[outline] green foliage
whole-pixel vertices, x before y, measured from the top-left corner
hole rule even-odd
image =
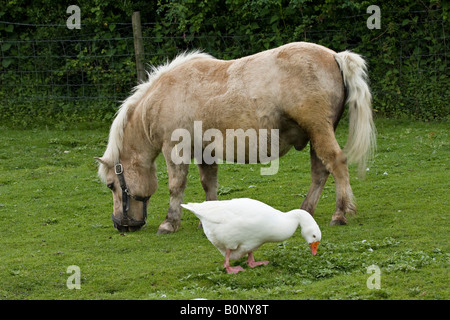
[[[446,32],[448,28],[448,6],[438,0],[419,1],[397,0],[381,4],[381,29],[368,30],[366,23],[369,15],[366,11],[371,2],[338,1],[284,0],[244,0],[176,1],[172,0],[144,1],[79,1],[77,5],[81,8],[81,30],[69,30],[65,25],[67,17],[66,5],[49,0],[41,0],[30,5],[24,0],[7,1],[0,13],[0,21],[1,54],[0,75],[1,123],[23,126],[37,125],[95,119],[100,121],[111,119],[121,100],[125,99],[136,82],[136,76],[131,20],[133,11],[140,11],[143,28],[143,37],[146,63],[159,64],[185,50],[200,48],[220,59],[234,59],[295,41],[308,41],[318,43],[337,51],[350,49],[365,56],[368,62],[375,111],[382,116],[412,118],[426,120],[447,120],[450,113],[449,105],[448,70]]]

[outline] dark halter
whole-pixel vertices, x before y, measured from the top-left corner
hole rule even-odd
[[[123,207],[122,215],[122,219],[116,218],[113,213],[112,218],[114,223],[120,226],[140,227],[146,224],[147,212],[147,202],[151,196],[143,197],[131,194],[126,184],[125,179],[123,172],[123,166],[120,162],[115,165],[114,169],[119,181],[122,192],[122,209]],[[135,220],[131,218],[128,218],[129,202],[129,198],[139,201],[143,202],[143,220],[141,221]]]

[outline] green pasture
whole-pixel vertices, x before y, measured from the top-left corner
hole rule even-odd
[[[219,299],[449,299],[450,137],[449,122],[433,123],[377,119],[378,147],[375,158],[369,164],[365,179],[358,178],[356,167],[350,166],[351,182],[357,202],[358,214],[350,219],[347,226],[329,226],[335,203],[334,181],[330,176],[314,216],[322,229],[322,239],[317,256],[313,257],[298,230],[293,237],[282,243],[265,244],[255,254],[256,259],[270,260],[270,264],[233,275],[226,274],[222,266],[223,258],[197,227],[198,221],[192,213],[184,210],[181,229],[175,234],[157,236],[156,232],[168,209],[169,196],[166,167],[162,155],[157,160],[159,188],[149,204],[147,226],[138,232],[121,234],[111,226],[112,198],[109,190],[97,178],[95,156],[102,155],[107,143],[108,128],[69,130],[44,129],[24,130],[3,129],[0,138],[0,299],[191,299],[196,298]],[[222,165],[219,170],[219,199],[250,197],[263,201],[284,212],[299,207],[309,188],[309,152],[291,150],[280,162],[279,172],[272,176],[260,176],[259,165]],[[204,201],[204,196],[196,166],[192,164],[185,196],[185,202]],[[73,264],[80,268],[81,281],[80,289],[69,289],[66,284],[71,275],[66,269]],[[375,264],[381,272],[379,289],[368,289],[367,282],[373,274],[366,271]],[[338,141],[345,145],[347,130],[345,119],[338,129]]]

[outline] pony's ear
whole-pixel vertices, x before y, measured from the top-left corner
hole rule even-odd
[[[102,157],[94,157],[94,159],[98,161],[100,163],[109,167],[110,165],[107,160]]]

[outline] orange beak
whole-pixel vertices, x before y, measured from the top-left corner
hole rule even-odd
[[[315,241],[317,242],[314,242],[310,244],[312,254],[314,257],[317,253],[317,249],[319,244],[319,241]]]

